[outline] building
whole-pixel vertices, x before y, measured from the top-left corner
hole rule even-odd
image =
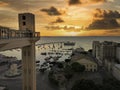
[[[120,43],[119,43],[116,49],[116,58],[120,63]]]
[[[35,16],[31,13],[20,13],[18,19],[19,17],[19,30],[30,30],[35,31]]]
[[[110,71],[108,72],[112,71],[112,67],[113,67],[115,63],[114,64],[114,59],[108,58],[106,59],[105,60],[105,65],[104,65],[107,71]]]
[[[35,41],[37,40],[31,39],[31,45],[23,47],[22,50],[22,68],[23,84],[23,90],[36,90],[36,68],[35,53]],[[25,31],[29,31],[28,30],[32,33],[29,33],[31,37],[34,37],[34,34],[31,32],[35,32],[35,15],[31,13],[21,13],[18,15],[19,25],[19,30]]]
[[[17,62],[18,61],[16,57],[11,57],[0,54],[0,63],[5,63],[6,61],[6,64],[9,64],[16,61]]]
[[[93,41],[92,48],[93,48],[93,52],[92,52],[94,57],[98,57],[99,56],[100,48],[100,42],[98,41]]]
[[[73,50],[72,51],[73,54],[75,54],[79,53],[80,55],[80,53],[85,51],[84,48],[80,47],[78,48],[77,48]]]
[[[80,63],[80,64],[85,66],[85,71],[89,71],[93,72],[97,71],[98,67],[97,68],[97,63],[92,60],[84,58],[82,59],[78,59],[77,62]]]
[[[108,59],[108,60],[113,59],[115,60],[116,58],[116,51],[117,43],[116,42],[106,41],[100,43],[99,41],[94,41],[93,44],[93,56],[99,60],[97,61],[103,65],[105,64],[105,60]]]
[[[120,64],[115,64],[112,69],[112,73],[114,77],[118,80],[120,80]]]

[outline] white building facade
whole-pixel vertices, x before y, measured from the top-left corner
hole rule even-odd
[[[84,59],[77,60],[78,64],[79,62],[80,64],[85,66],[85,71],[88,71],[93,72],[97,71],[98,68],[97,65],[98,67],[97,63],[91,60],[87,59],[84,58]]]
[[[115,64],[113,68],[112,69],[112,73],[114,77],[118,80],[120,80],[120,64]]]

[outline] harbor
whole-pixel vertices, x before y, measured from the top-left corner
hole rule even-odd
[[[39,70],[42,68],[45,68],[46,69],[50,67],[51,63],[56,62],[63,62],[67,59],[70,59],[73,51],[75,48],[76,42],[65,41],[63,42],[53,42],[40,44],[36,44],[36,51],[37,55],[36,58],[37,56],[36,63],[36,69]],[[17,67],[18,69],[21,68],[21,64],[17,64],[13,62],[21,63],[21,59],[17,59],[17,57],[15,58],[14,56],[13,58],[10,56],[7,57],[11,59],[11,61],[10,66],[8,71],[5,72],[5,76],[8,77],[15,77],[21,75],[19,74],[21,73],[17,73]],[[12,52],[21,53],[21,50],[19,49],[11,49],[13,50],[8,50],[8,52]],[[20,70],[18,71],[20,72]]]
[[[38,64],[36,65],[40,67],[36,67],[41,70],[42,69],[46,69],[50,67],[51,65],[51,63],[56,62],[63,62],[67,59],[71,59],[70,58],[72,54],[73,49],[74,51],[75,46],[75,42],[71,42],[67,41],[68,42],[54,42],[42,44],[39,44],[35,47],[37,48],[39,53],[39,57],[42,57],[36,61],[40,61],[40,62],[39,66]]]
[[[37,89],[40,90],[45,90],[43,89],[50,90],[58,90],[58,88],[57,87],[53,87],[50,82],[48,78],[48,75],[51,70],[55,71],[56,74],[53,74],[59,77],[59,75],[62,76],[64,75],[58,73],[63,69],[60,68],[59,70],[58,66],[60,67],[62,66],[59,66],[61,62],[63,65],[67,65],[66,61],[67,62],[71,61],[77,61],[77,59],[79,63],[83,63],[81,62],[83,61],[90,66],[92,66],[88,64],[91,63],[92,63],[96,65],[94,61],[94,58],[89,55],[92,55],[88,52],[89,50],[87,48],[88,45],[90,50],[92,44],[88,43],[88,44],[81,43],[80,41],[78,42],[77,43],[76,38],[75,39],[70,41],[72,42],[74,41],[75,45],[64,45],[64,43],[54,43],[52,42],[48,44],[42,42],[37,42],[36,45],[36,67],[37,73],[36,71],[37,77]],[[20,68],[21,70],[21,65],[19,65],[17,68],[19,69],[13,69],[12,67],[16,67],[16,65],[12,65],[14,66],[11,66],[11,69],[6,66],[4,68],[5,70],[0,72],[2,73],[0,77],[1,77],[0,80],[3,85],[7,85],[7,87],[11,90],[12,90],[15,88],[18,90],[21,90],[22,83],[21,78],[22,80],[22,75],[18,76],[16,72],[19,72]],[[71,82],[73,82],[79,78],[87,78],[93,80],[98,83],[98,82],[101,83],[102,78],[110,76],[105,70],[101,70],[90,67],[82,74],[78,75],[76,75],[71,79],[69,84],[68,85],[66,90],[70,90],[71,86],[72,88]],[[5,55],[7,56],[6,61],[7,59],[8,58],[15,59],[15,61],[19,61],[19,64],[21,60],[22,59],[18,59],[17,54],[18,56],[21,52],[21,50],[19,49],[12,49],[14,50],[9,50],[5,52],[0,52],[3,54],[8,52],[10,55],[9,56]],[[10,72],[9,71],[15,74],[11,74],[15,77],[5,77],[6,72]],[[43,40],[47,42],[47,40],[51,41],[50,38],[45,40]],[[15,86],[13,85],[16,83],[18,84]],[[80,37],[78,40],[82,40]],[[69,41],[71,40],[65,40],[67,41],[65,42]],[[15,54],[10,54],[12,53],[14,53]],[[38,85],[41,84],[42,86]],[[13,56],[16,55],[16,57]],[[119,37],[118,40],[119,42]],[[13,57],[10,56],[12,55]],[[39,45],[37,44],[39,43]],[[72,59],[71,57],[72,55]],[[4,59],[3,61],[5,61]],[[16,80],[17,82],[15,82]],[[63,38],[62,39],[63,41]],[[42,43],[44,44],[41,44]],[[83,58],[85,59],[82,59]],[[97,70],[99,71],[96,71]],[[44,84],[45,83],[47,84]]]

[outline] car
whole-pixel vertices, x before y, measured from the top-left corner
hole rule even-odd
[[[7,86],[5,85],[0,85],[0,90],[8,90]]]

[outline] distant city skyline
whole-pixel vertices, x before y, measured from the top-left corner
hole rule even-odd
[[[40,31],[41,32],[41,36],[120,36],[120,0],[1,0],[0,3],[0,17],[1,23],[0,21],[0,26],[6,26],[11,28],[18,29],[18,13],[29,12],[35,14],[36,18],[36,31]]]

